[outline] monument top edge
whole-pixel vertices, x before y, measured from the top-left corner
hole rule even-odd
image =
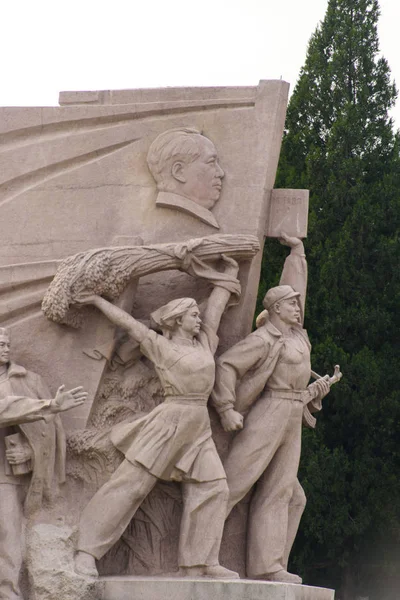
[[[187,100],[226,99],[255,99],[258,90],[261,85],[273,85],[280,84],[286,87],[288,83],[282,80],[270,79],[272,80],[260,80],[259,85],[247,86],[187,86],[180,86],[145,88],[140,88],[109,90],[79,90],[61,91],[59,94],[59,102],[60,106],[83,104],[101,104],[105,105],[116,104],[125,104],[151,102]]]

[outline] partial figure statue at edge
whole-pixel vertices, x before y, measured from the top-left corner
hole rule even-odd
[[[1,510],[0,515],[0,598],[7,600],[22,599],[19,581],[23,558],[23,517],[34,518],[42,507],[42,503],[51,504],[56,494],[58,485],[65,482],[65,435],[58,413],[80,406],[88,398],[81,386],[65,392],[62,385],[53,399],[46,384],[39,375],[10,360],[11,340],[9,330],[0,327],[0,457]]]
[[[195,300],[186,297],[174,300],[152,313],[151,318],[164,335],[156,333],[124,311],[99,296],[81,297],[81,304],[93,304],[115,324],[126,330],[131,337],[140,343],[141,352],[153,362],[164,390],[165,400],[146,416],[132,423],[124,423],[115,427],[111,435],[112,443],[125,455],[125,459],[106,484],[101,487],[83,511],[79,526],[79,537],[75,562],[77,572],[87,576],[98,576],[94,559],[100,559],[121,536],[140,505],[159,480],[182,482],[183,510],[180,531],[178,565],[182,576],[204,576],[214,578],[238,578],[238,574],[219,565],[218,559],[229,495],[225,472],[213,441],[207,407],[207,402],[213,388],[215,375],[214,355],[218,345],[217,331],[233,287],[237,285],[238,265],[234,260],[222,255],[225,264],[224,281],[216,281],[202,318]],[[233,286],[226,279],[228,275]]]

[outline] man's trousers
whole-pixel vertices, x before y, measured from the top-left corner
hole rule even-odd
[[[23,600],[19,586],[19,580],[22,563],[23,533],[23,496],[25,492],[25,486],[2,483],[0,485],[0,600]]]
[[[255,485],[249,508],[249,524],[247,540],[247,576],[255,578],[286,569],[289,553],[294,540],[305,504],[305,496],[297,477],[301,448],[301,437],[303,406],[302,401],[273,398],[263,395],[251,409],[244,423],[244,428],[236,435],[224,464],[230,493],[227,514],[249,491]]]

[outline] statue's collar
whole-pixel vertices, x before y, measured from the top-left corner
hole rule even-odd
[[[27,372],[25,368],[22,366],[15,364],[17,363],[10,362],[9,365],[7,373],[8,377],[17,376],[25,376]]]
[[[219,229],[219,225],[211,211],[207,209],[186,197],[172,192],[161,191],[158,194],[156,201],[156,206],[173,209],[188,214],[213,227]]]

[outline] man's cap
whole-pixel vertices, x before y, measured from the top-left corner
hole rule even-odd
[[[277,302],[291,298],[300,296],[300,293],[296,292],[291,286],[287,285],[281,285],[269,289],[265,296],[263,300],[263,304],[264,308],[268,310]]]

